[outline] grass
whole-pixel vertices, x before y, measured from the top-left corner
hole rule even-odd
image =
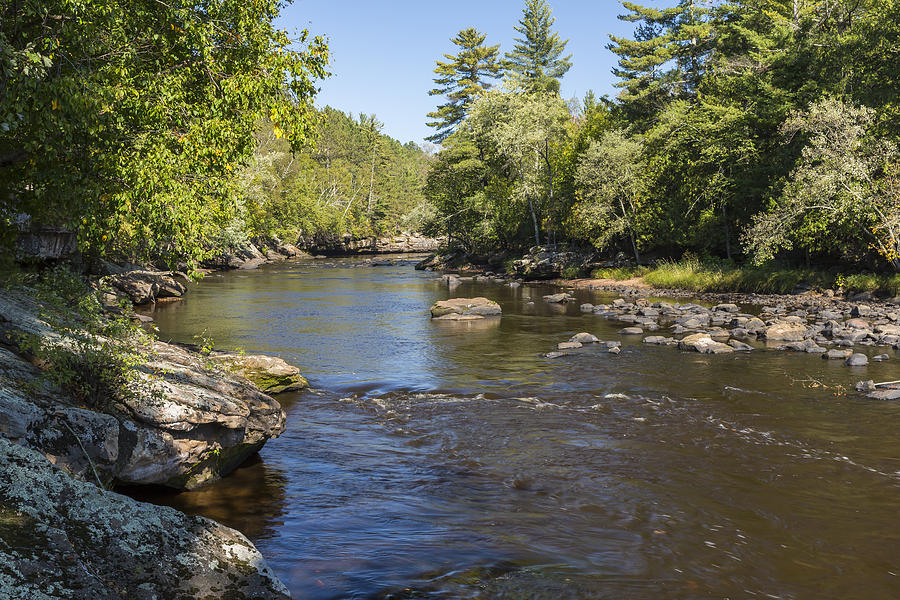
[[[660,288],[680,289],[699,292],[730,292],[780,294],[789,294],[802,285],[820,289],[832,289],[855,293],[865,291],[884,296],[894,297],[900,295],[900,275],[871,274],[867,273],[844,275],[813,269],[790,269],[770,267],[737,267],[730,263],[704,262],[692,257],[676,261],[662,261],[651,267],[633,267],[598,269],[592,274],[596,278],[606,278],[620,281],[640,276],[645,284]]]

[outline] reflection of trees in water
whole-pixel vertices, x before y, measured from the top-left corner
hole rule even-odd
[[[255,455],[235,471],[220,481],[196,491],[180,492],[166,488],[149,486],[124,488],[118,491],[138,500],[171,507],[190,515],[204,516],[242,532],[253,542],[273,536],[282,523],[282,517],[285,511],[285,495],[286,477],[282,472],[267,466],[259,456]]]

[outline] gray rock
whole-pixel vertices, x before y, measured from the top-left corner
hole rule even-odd
[[[127,598],[138,600],[161,598],[182,598],[289,599],[291,594],[275,576],[255,547],[240,533],[201,517],[190,517],[170,508],[141,503],[126,497],[71,478],[36,451],[0,439],[0,526],[0,596],[5,598],[64,599]]]
[[[621,347],[621,342],[617,341],[603,341],[599,343],[603,349],[608,350],[613,348],[617,348]]]
[[[851,310],[851,317],[865,317],[871,314],[872,311],[870,306],[861,304],[854,306]]]
[[[544,356],[547,358],[552,359],[559,358],[565,356],[566,356],[570,353],[558,351],[554,351],[552,352],[546,353]]]
[[[875,362],[882,362],[890,360],[890,356],[887,354],[880,354],[875,356],[871,359]]]
[[[573,342],[563,342],[558,344],[557,347],[558,350],[566,350],[582,348],[583,344],[577,341]]]
[[[154,342],[148,349],[144,361],[135,367],[136,392],[116,400],[98,398],[96,410],[82,408],[64,391],[45,384],[36,369],[7,350],[0,349],[0,435],[39,451],[78,477],[94,480],[86,454],[95,464],[102,481],[130,484],[156,484],[182,489],[193,489],[227,474],[260,449],[266,441],[284,431],[285,415],[279,404],[247,380],[209,367],[201,357],[168,343]],[[7,291],[0,295],[0,320],[5,328],[40,336],[49,343],[66,344],[66,340],[34,315],[35,304],[23,295]]]
[[[126,295],[136,306],[151,303],[159,299],[180,297],[186,292],[186,287],[176,279],[176,275],[171,272],[167,272],[144,270],[134,270],[104,278],[104,282]]]
[[[864,354],[857,353],[853,354],[846,360],[845,365],[853,367],[867,366],[869,363],[868,357]]]
[[[663,345],[667,343],[667,338],[663,336],[648,336],[643,339],[643,343],[653,345]]]
[[[712,309],[715,311],[719,311],[723,312],[736,313],[739,311],[739,307],[735,304],[731,303],[726,303],[717,305]]]
[[[593,312],[595,307],[591,304],[589,303],[585,303],[580,306],[581,313],[582,312],[589,313]]]
[[[569,342],[577,342],[583,344],[592,344],[600,342],[598,338],[592,334],[586,332],[582,332],[575,335],[570,338]]]
[[[615,355],[617,355],[621,353],[621,347],[615,346],[616,347],[611,347],[607,349],[607,353]]]
[[[748,352],[753,351],[753,347],[745,343],[741,342],[737,340],[730,340],[727,345],[731,346],[735,351],[742,352]]]
[[[558,293],[560,294],[547,295],[543,296],[543,301],[550,303],[566,303],[570,301],[570,296],[565,293]]]
[[[678,348],[684,350],[690,350],[701,353],[710,354],[715,354],[734,353],[734,348],[726,344],[714,341],[709,335],[702,333],[698,333],[687,336],[679,341]]]
[[[641,327],[627,327],[617,332],[621,335],[643,335],[644,331]]]
[[[885,400],[889,401],[896,400],[900,400],[900,389],[880,389],[867,394],[867,397],[878,400]]]

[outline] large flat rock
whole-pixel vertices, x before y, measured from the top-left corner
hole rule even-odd
[[[439,301],[431,307],[431,314],[432,318],[438,318],[453,314],[464,316],[475,316],[479,317],[492,316],[500,316],[502,313],[501,307],[495,302],[482,297],[474,298],[455,298],[443,301]]]

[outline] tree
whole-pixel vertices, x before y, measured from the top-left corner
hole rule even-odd
[[[549,6],[545,0],[526,0],[523,16],[515,30],[524,37],[516,38],[514,49],[506,54],[505,66],[523,89],[532,92],[551,91],[559,93],[560,80],[572,66],[571,55],[561,57],[569,40],[562,40],[559,35],[551,29],[555,19]]]
[[[633,121],[647,121],[664,108],[670,100],[693,98],[702,79],[705,60],[712,50],[711,10],[700,6],[701,0],[681,0],[676,7],[657,9],[626,1],[621,2],[630,13],[618,17],[624,21],[637,23],[634,39],[610,35],[609,49],[619,56],[618,66],[612,71],[622,80],[615,85],[623,89],[620,98],[629,119]]]
[[[565,102],[554,92],[527,94],[498,90],[493,90],[482,96],[473,104],[467,124],[478,142],[498,159],[511,172],[511,178],[518,184],[521,197],[527,207],[532,221],[535,244],[540,245],[541,223],[544,212],[553,206],[555,193],[553,152],[556,146],[565,139],[570,116]]]
[[[871,139],[866,135],[874,120],[874,111],[864,107],[855,107],[834,99],[825,99],[812,105],[808,111],[795,113],[785,124],[783,130],[788,142],[798,134],[806,139],[798,166],[793,172],[780,198],[768,212],[757,215],[745,236],[745,244],[759,263],[773,258],[780,249],[789,249],[796,243],[809,243],[801,237],[811,219],[815,236],[821,236],[838,227],[851,232],[857,240],[868,242],[895,270],[900,271],[900,190],[897,166],[900,162],[900,146],[894,141]],[[842,246],[849,247],[852,240],[841,239]]]
[[[473,28],[468,28],[459,32],[455,38],[450,41],[461,49],[456,55],[444,54],[448,62],[437,61],[437,66],[434,71],[440,77],[433,79],[437,87],[428,92],[431,96],[447,95],[447,102],[439,106],[437,110],[426,115],[433,120],[427,125],[438,130],[434,135],[427,137],[428,141],[441,143],[454,131],[464,119],[471,104],[477,96],[493,86],[485,80],[499,77],[502,70],[498,59],[499,45],[484,46],[486,36]]]
[[[327,74],[328,49],[324,40],[302,31],[297,41],[272,25],[282,4],[276,0],[247,3],[217,0],[173,4],[132,0],[22,0],[4,3],[0,24],[0,230],[15,234],[14,220],[25,214],[34,224],[63,226],[77,231],[81,248],[88,256],[115,254],[139,260],[162,258],[171,263],[203,254],[209,235],[235,211],[234,172],[250,158],[254,145],[253,132],[262,118],[275,123],[275,132],[299,148],[313,130],[312,100],[316,92],[315,81]]]
[[[576,178],[578,200],[573,216],[581,230],[598,249],[605,249],[616,236],[626,236],[631,244],[636,263],[641,262],[637,238],[637,222],[646,183],[642,176],[643,167],[641,158],[642,144],[639,139],[628,136],[622,129],[608,131],[599,141],[593,142],[579,163]]]

